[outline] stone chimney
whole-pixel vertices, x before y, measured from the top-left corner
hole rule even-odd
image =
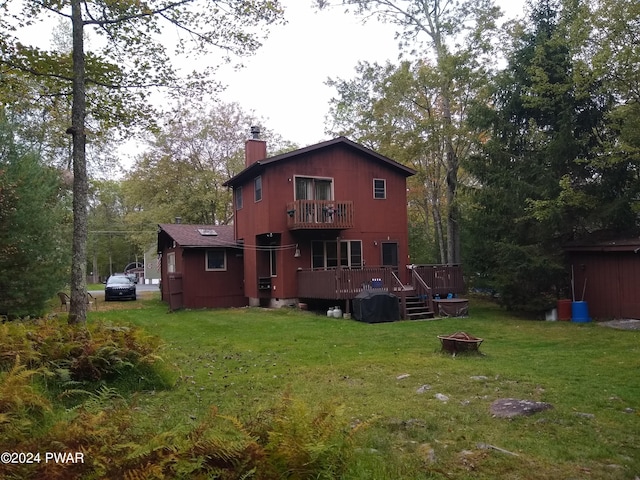
[[[251,138],[245,142],[245,166],[248,167],[254,163],[255,163],[266,158],[266,141],[259,139],[260,135],[260,126],[251,126]]]

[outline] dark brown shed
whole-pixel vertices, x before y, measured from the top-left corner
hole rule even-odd
[[[565,246],[574,278],[575,300],[587,302],[590,315],[597,319],[620,318],[640,318],[640,238],[619,239],[606,241],[588,241],[576,242]]]

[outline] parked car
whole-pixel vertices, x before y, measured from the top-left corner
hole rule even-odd
[[[127,299],[136,300],[136,286],[126,275],[111,275],[107,281],[105,287],[105,301],[116,300],[123,300]]]
[[[124,273],[119,272],[111,274],[111,276],[115,276],[126,277],[132,282],[136,284],[138,283],[138,278],[136,274],[132,273]]]

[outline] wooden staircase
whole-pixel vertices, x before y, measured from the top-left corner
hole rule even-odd
[[[434,318],[434,311],[430,310],[429,304],[426,299],[422,298],[419,296],[406,296],[406,318],[409,320],[414,320]]]

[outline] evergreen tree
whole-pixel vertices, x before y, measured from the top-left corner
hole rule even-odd
[[[468,215],[468,268],[495,289],[506,306],[517,309],[542,310],[552,305],[561,287],[568,284],[563,277],[564,269],[561,245],[574,237],[577,231],[588,229],[594,200],[583,189],[593,180],[593,170],[588,167],[589,161],[597,154],[598,132],[602,125],[608,105],[597,93],[597,85],[589,75],[580,76],[579,64],[574,57],[570,34],[574,11],[549,0],[542,0],[533,5],[530,18],[531,30],[523,29],[516,38],[508,66],[497,79],[493,105],[476,114],[478,123],[490,128],[491,135],[483,146],[482,153],[469,162],[468,169],[479,180],[479,187],[473,192],[477,205]]]
[[[13,141],[12,133],[6,122],[2,121],[0,127],[0,314],[12,316],[39,315],[44,311],[48,300],[54,296],[55,292],[64,286],[68,278],[69,244],[68,240],[70,236],[68,212],[64,207],[64,191],[57,171],[44,165],[36,155],[23,149]]]

